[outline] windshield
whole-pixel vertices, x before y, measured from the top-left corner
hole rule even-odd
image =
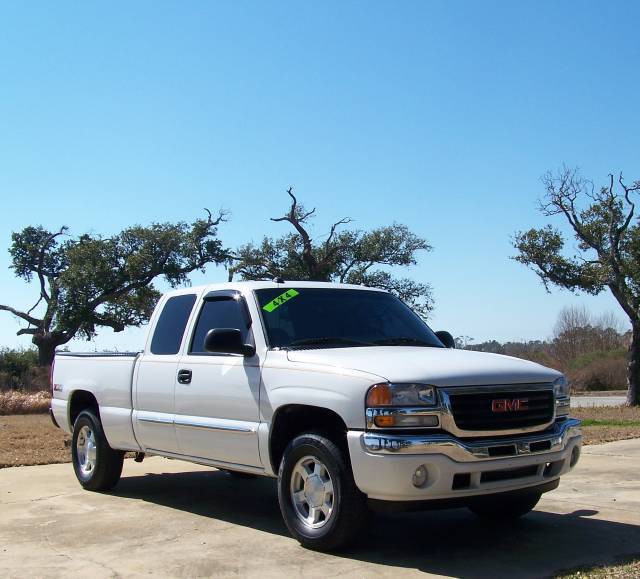
[[[304,288],[280,288],[255,290],[263,320],[269,346],[273,348],[285,348],[289,349],[376,346],[409,346],[444,347],[429,327],[408,307],[399,299],[386,292],[344,289]]]

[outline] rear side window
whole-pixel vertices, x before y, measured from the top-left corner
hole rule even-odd
[[[151,353],[159,355],[164,355],[177,354],[179,350],[186,327],[188,319],[196,299],[196,294],[186,294],[169,298],[165,304],[156,325],[151,345]]]
[[[243,339],[247,341],[248,328],[246,319],[243,314],[242,306],[237,300],[226,298],[205,301],[198,319],[191,344],[190,353],[199,354],[205,353],[204,346],[204,342],[206,335],[211,329],[222,328],[229,328],[238,329],[243,332]]]

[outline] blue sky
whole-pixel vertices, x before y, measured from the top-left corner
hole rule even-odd
[[[134,223],[194,219],[205,207],[229,209],[233,217],[219,232],[228,246],[287,231],[284,225],[268,222],[287,208],[286,188],[292,185],[305,205],[318,207],[314,233],[324,234],[332,221],[350,215],[362,229],[401,221],[435,246],[408,275],[433,285],[436,304],[430,325],[477,339],[530,339],[547,337],[562,306],[583,303],[596,312],[619,311],[610,296],[582,297],[559,291],[547,295],[534,274],[510,259],[512,232],[544,223],[536,209],[541,173],[564,164],[581,167],[584,174],[600,184],[612,170],[639,180],[640,125],[637,24],[640,20],[640,4],[632,1],[464,2],[193,2],[116,3],[0,2],[0,248],[9,246],[10,233],[32,223],[108,234]],[[6,249],[0,249],[0,301],[18,307],[30,307],[36,291],[13,278]],[[139,347],[142,332],[133,330],[117,335],[104,330],[94,344],[73,344],[73,348]],[[0,317],[0,345],[29,344],[14,336],[19,325],[6,313]],[[194,284],[225,279],[224,270],[211,266],[205,275],[193,275]]]

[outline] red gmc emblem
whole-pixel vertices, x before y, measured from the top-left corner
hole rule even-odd
[[[528,409],[528,399],[524,398],[517,399],[496,399],[492,401],[492,411],[496,413],[512,412],[523,411]]]

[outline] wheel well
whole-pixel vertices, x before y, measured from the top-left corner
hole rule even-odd
[[[345,452],[345,456],[348,461],[348,455],[346,437],[347,427],[343,420],[336,412],[325,408],[307,405],[293,405],[282,406],[277,411],[273,419],[269,444],[271,465],[276,474],[285,449],[289,442],[298,435],[304,432],[317,431],[322,431]]]
[[[95,396],[90,392],[81,390],[77,390],[72,393],[69,403],[69,423],[72,430],[76,419],[81,412],[85,410],[92,410],[95,416],[99,418],[99,406]]]

